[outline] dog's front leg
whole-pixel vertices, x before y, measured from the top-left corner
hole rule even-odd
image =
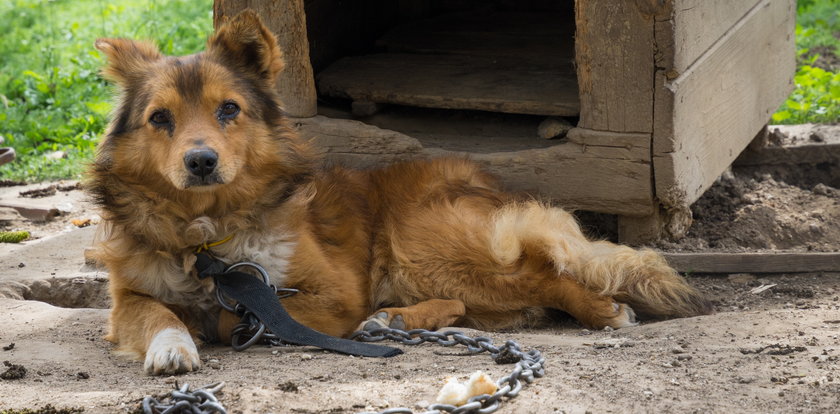
[[[113,304],[110,320],[110,333],[106,339],[119,345],[119,351],[133,354],[141,357],[145,356],[144,368],[147,373],[153,375],[182,373],[200,369],[200,360],[196,346],[185,324],[168,308],[160,302],[150,297],[137,294],[128,290],[112,290]]]

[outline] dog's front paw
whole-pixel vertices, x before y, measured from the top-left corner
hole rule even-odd
[[[200,368],[200,361],[198,351],[190,335],[184,330],[173,328],[167,328],[157,333],[153,339],[147,351],[144,366],[146,373],[153,375],[182,373],[196,370]]]
[[[389,328],[402,330],[406,330],[406,325],[402,315],[398,315],[392,316],[392,314],[383,310],[381,310],[372,315],[366,320],[359,325],[358,330],[366,331],[370,332],[376,329],[385,328]]]

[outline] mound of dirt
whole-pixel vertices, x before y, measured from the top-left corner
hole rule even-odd
[[[809,160],[807,155],[824,150],[835,151],[840,140],[840,126],[792,126],[777,128],[771,136],[770,144],[780,156],[765,164],[753,162],[746,165],[737,164],[721,176],[717,181],[691,208],[694,221],[685,238],[678,241],[660,241],[653,246],[668,251],[715,251],[736,252],[774,250],[831,252],[840,251],[840,189],[840,166],[833,162]],[[832,144],[834,147],[816,145]],[[807,154],[797,159],[797,154]]]
[[[821,251],[825,252],[836,251],[840,248],[840,191],[824,184],[818,184],[811,189],[805,189],[776,180],[769,174],[763,174],[757,178],[736,176],[728,173],[691,207],[695,221],[684,240],[677,242],[662,242],[659,246],[667,250],[699,251],[704,250],[746,251],[759,250]]]

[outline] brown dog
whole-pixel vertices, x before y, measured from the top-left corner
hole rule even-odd
[[[274,91],[274,79],[283,66],[276,40],[253,12],[247,11],[228,21],[209,39],[206,52],[184,57],[164,57],[151,45],[124,39],[101,39],[95,44],[110,60],[104,74],[119,85],[122,93],[106,136],[100,144],[88,186],[104,212],[100,258],[109,268],[113,303],[108,339],[118,344],[120,350],[145,359],[145,371],[155,374],[183,372],[200,368],[195,339],[216,340],[228,338],[232,316],[215,304],[212,281],[197,279],[193,267],[196,247],[224,240],[210,251],[225,262],[254,261],[267,268],[275,285],[300,289],[300,293],[282,301],[294,319],[330,335],[345,336],[362,326],[434,329],[451,325],[495,329],[541,320],[545,307],[563,310],[591,328],[634,326],[634,310],[651,317],[679,317],[708,313],[710,305],[655,253],[586,239],[570,213],[532,201],[522,201],[500,191],[494,179],[466,159],[405,162],[376,172],[318,168],[318,156],[287,124]]]

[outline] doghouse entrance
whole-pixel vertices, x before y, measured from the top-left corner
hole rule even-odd
[[[573,2],[540,2],[400,1],[375,9],[367,4],[367,11],[351,10],[340,2],[306,2],[307,27],[319,96],[348,99],[360,105],[393,104],[430,108],[459,109],[550,116],[578,116],[580,108],[574,60],[574,21]],[[354,44],[337,33],[350,32],[355,28],[360,30],[350,36],[355,39]],[[333,25],[340,14],[344,20],[337,26]]]

